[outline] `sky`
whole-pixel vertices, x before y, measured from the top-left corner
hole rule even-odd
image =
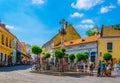
[[[62,19],[64,19],[69,23],[67,24],[72,24],[73,26],[80,35],[82,37],[86,37],[86,36],[85,32],[90,29],[97,25],[97,26],[101,28],[103,24],[104,25],[108,26],[113,25],[120,24],[120,0],[0,0],[0,17],[1,23],[4,23],[11,33],[12,32],[19,40],[28,44],[34,45],[38,45],[42,46],[44,43],[48,41],[57,34],[59,29],[62,27],[59,23]]]

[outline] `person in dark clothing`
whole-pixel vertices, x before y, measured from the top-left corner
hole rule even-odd
[[[100,66],[101,62],[100,60],[97,66],[98,70],[97,72],[97,76],[101,76],[101,67]]]
[[[90,66],[90,73],[89,73],[91,77],[93,74],[94,65],[91,61]]]

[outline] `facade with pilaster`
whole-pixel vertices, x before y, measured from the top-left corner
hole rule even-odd
[[[16,43],[14,43],[18,40],[17,39],[5,26],[5,25],[0,23],[0,65],[6,65],[10,64],[11,66],[12,62],[16,62],[12,60],[16,60],[14,59],[16,56],[16,50],[15,52],[16,48],[16,44],[15,46]]]

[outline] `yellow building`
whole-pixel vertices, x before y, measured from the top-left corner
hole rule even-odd
[[[26,48],[26,44],[23,42],[21,42],[22,50],[22,56],[23,56],[22,60],[28,60],[28,58]]]
[[[22,48],[22,53],[25,55],[27,55],[26,46],[27,45],[23,42],[21,42]]]
[[[115,29],[115,27],[118,25],[114,26],[104,26],[102,27],[101,36],[99,40],[98,41],[98,60],[103,60],[103,56],[105,53],[109,53],[112,54],[112,57],[115,64],[115,60],[116,61],[120,59],[120,30]]]
[[[0,62],[2,65],[4,61],[4,63],[7,62],[11,62],[12,64],[12,58],[14,46],[14,39],[16,39],[16,38],[13,34],[9,32],[10,31],[6,29],[4,24],[0,24]]]

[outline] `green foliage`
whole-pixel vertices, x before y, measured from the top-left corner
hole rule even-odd
[[[77,53],[76,55],[76,59],[77,61],[86,60],[88,59],[88,55],[85,53]]]
[[[41,54],[42,50],[42,48],[36,45],[33,45],[31,48],[31,52],[34,54],[38,54],[36,55]]]
[[[83,54],[83,60],[87,60],[89,58],[88,54],[84,53]]]
[[[86,30],[86,35],[88,36],[92,36],[93,34],[92,35],[92,30],[88,30],[87,32]]]
[[[112,55],[109,53],[105,53],[103,57],[104,60],[108,61],[112,59]]]
[[[83,53],[77,53],[76,55],[76,59],[77,61],[81,61],[83,58]]]
[[[61,48],[61,50],[64,54],[66,52],[66,48],[62,47],[64,48]]]
[[[59,59],[64,57],[65,53],[60,50],[56,50],[54,51],[55,57]]]
[[[48,52],[49,53],[45,53],[45,58],[50,58],[51,54]]]
[[[71,62],[73,62],[75,58],[75,55],[73,54],[69,54],[68,57],[69,58]]]
[[[116,30],[120,30],[120,23],[119,25],[115,25],[114,27]]]
[[[86,30],[86,35],[89,36],[99,35],[101,33],[94,31],[96,30],[88,30],[87,32]]]

